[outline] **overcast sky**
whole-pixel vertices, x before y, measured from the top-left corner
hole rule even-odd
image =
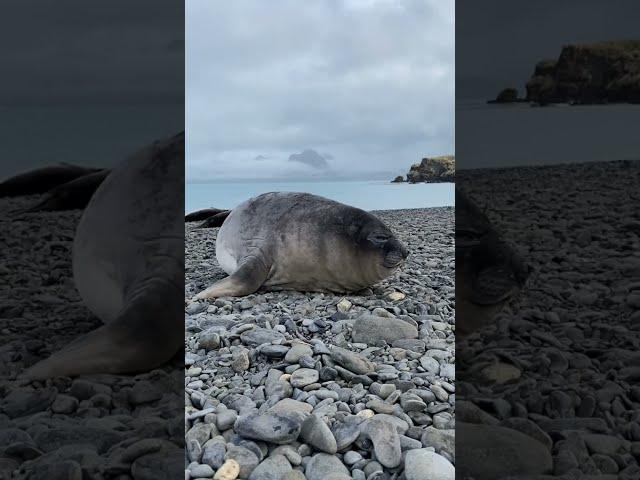
[[[226,2],[189,0],[186,4],[186,86],[187,177],[191,181],[240,179],[379,178],[406,173],[410,165],[425,156],[454,153],[454,97],[455,91],[454,0],[329,0],[306,2],[295,0],[242,0]]]

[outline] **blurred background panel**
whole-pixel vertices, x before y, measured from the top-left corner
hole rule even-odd
[[[176,478],[184,474],[182,315],[180,295],[148,295],[140,280],[160,277],[176,284],[169,289],[180,292],[183,284],[184,136],[177,135],[184,130],[184,3],[173,1],[75,1],[4,1],[0,21],[0,46],[3,69],[0,85],[0,283],[0,478]],[[125,356],[122,343],[101,334],[111,317],[132,319],[138,333],[116,338],[158,346],[166,358],[143,365],[135,347]],[[147,324],[161,307],[163,312],[179,311],[172,317],[178,333],[164,336]],[[99,281],[101,272],[115,266],[116,289]],[[171,349],[159,346],[167,337],[174,340]],[[129,156],[147,147],[137,158]],[[134,296],[145,301],[135,305]],[[163,241],[162,233],[172,231]]]
[[[0,143],[2,151],[0,178],[39,166],[62,162],[94,166],[112,166],[141,145],[182,130],[184,126],[184,69],[178,67],[184,63],[184,5],[171,0],[128,2],[120,0],[88,4],[75,0],[65,0],[54,3],[38,0],[18,1],[10,0],[4,3],[0,43],[3,66],[0,95]]]
[[[640,398],[636,380],[640,336],[638,288],[640,278],[639,231],[640,144],[637,133],[640,122],[640,37],[634,25],[640,11],[636,2],[565,1],[521,2],[494,1],[482,3],[462,0],[456,2],[456,178],[456,275],[457,473],[459,478],[638,478],[640,453],[638,413]]]

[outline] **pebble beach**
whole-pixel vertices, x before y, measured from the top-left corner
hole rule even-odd
[[[518,298],[496,318],[495,322],[464,340],[457,348],[459,392],[458,429],[458,466],[469,467],[461,474],[482,478],[505,478],[518,472],[518,478],[607,479],[640,479],[640,295],[640,197],[640,161],[612,162],[542,167],[460,171],[456,184],[485,211],[493,224],[522,255],[534,272]]]
[[[72,248],[75,229],[82,211],[40,213],[15,216],[9,212],[38,203],[39,196],[0,199],[0,249],[2,253],[0,264],[0,290],[2,298],[0,309],[0,330],[2,337],[0,348],[0,478],[35,479],[119,478],[124,479],[174,478],[182,474],[184,439],[182,424],[182,396],[183,372],[181,359],[151,372],[138,375],[96,375],[29,382],[18,377],[25,369],[63,347],[76,338],[100,326],[101,322],[84,306],[74,285],[72,271]]]
[[[411,252],[406,264],[391,277],[358,294],[342,295],[292,292],[260,292],[241,298],[220,298],[209,301],[191,301],[195,294],[227,275],[218,267],[214,252],[217,229],[198,229],[194,223],[185,224],[185,419],[186,443],[185,478],[198,478],[267,480],[273,478],[323,480],[328,478],[366,480],[404,477],[408,480],[431,478],[454,479],[455,457],[455,365],[454,208],[439,208],[372,212],[384,221]]]

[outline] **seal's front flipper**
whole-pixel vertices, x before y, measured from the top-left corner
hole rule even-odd
[[[171,286],[157,290],[143,291],[128,304],[114,321],[74,341],[58,352],[33,366],[25,372],[25,377],[32,379],[43,379],[59,376],[75,376],[83,374],[108,373],[117,374],[146,372],[171,359],[184,343],[184,326],[182,314],[183,303],[178,288]]]
[[[227,296],[238,297],[248,295],[257,291],[263,284],[267,278],[269,269],[263,260],[255,256],[251,256],[246,258],[239,267],[233,274],[211,286],[194,297],[194,300],[209,299]]]

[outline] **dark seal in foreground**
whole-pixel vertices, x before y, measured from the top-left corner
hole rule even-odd
[[[218,233],[216,247],[216,256],[221,267],[230,275],[197,295],[196,300],[226,296],[242,296],[250,294],[262,287],[267,290],[286,290],[348,292],[361,290],[391,275],[406,259],[408,252],[384,223],[370,213],[321,197],[305,193],[267,193],[246,201],[231,212]]]
[[[184,277],[183,197],[184,167],[184,133],[142,148],[112,171],[100,184],[79,222],[73,243],[73,274],[75,284],[85,305],[104,322],[103,326],[76,340],[47,359],[31,367],[26,373],[26,377],[41,379],[56,376],[71,376],[93,373],[127,373],[148,371],[168,360],[177,352],[183,343],[182,296]]]

